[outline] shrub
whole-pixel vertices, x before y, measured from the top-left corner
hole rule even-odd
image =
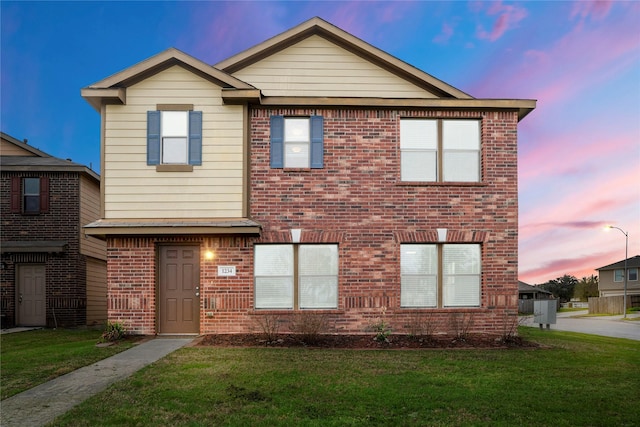
[[[329,329],[329,320],[327,314],[322,314],[310,312],[299,312],[292,320],[290,326],[290,331],[299,334],[303,343],[310,345],[318,343],[321,335]]]
[[[114,322],[108,321],[104,330],[99,340],[99,342],[103,343],[108,342],[115,342],[122,339],[126,336],[126,328],[122,323],[118,322]]]

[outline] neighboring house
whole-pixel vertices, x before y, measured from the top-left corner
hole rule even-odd
[[[444,333],[453,317],[466,316],[474,321],[469,332],[501,333],[517,314],[518,226],[517,159],[517,124],[536,107],[533,100],[476,99],[320,19],[315,18],[212,66],[172,48],[83,89],[82,96],[102,115],[102,218],[86,226],[86,234],[106,239],[108,248],[108,308],[110,320],[123,322],[131,332],[142,334],[244,333],[269,320],[282,321],[281,330],[299,314],[321,315],[341,333],[363,332],[383,315],[397,333],[423,318],[439,322]]]
[[[1,276],[0,299],[3,326],[78,326],[103,324],[106,320],[106,246],[104,241],[84,235],[82,226],[100,217],[100,178],[93,170],[74,162],[54,157],[4,133],[0,133],[1,203]]]
[[[533,286],[521,281],[518,281],[518,289],[519,299],[533,299],[531,300],[540,299],[548,299],[552,298],[552,293],[541,288],[537,286]]]
[[[518,312],[527,314],[534,312],[534,301],[543,299],[545,300],[553,298],[552,293],[537,286],[533,286],[518,280]]]
[[[625,259],[612,264],[595,269],[599,272],[599,277],[598,288],[600,297],[615,296],[624,296],[624,277]],[[640,255],[635,256],[627,259],[627,295],[640,295],[640,281],[639,277],[640,261]]]

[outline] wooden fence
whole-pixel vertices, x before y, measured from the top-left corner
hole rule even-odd
[[[614,315],[619,314],[623,314],[624,306],[624,298],[621,294],[620,296],[598,297],[589,297],[589,314],[610,314]],[[640,307],[640,295],[627,295],[627,308]]]

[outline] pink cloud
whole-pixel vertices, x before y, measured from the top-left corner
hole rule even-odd
[[[603,266],[601,263],[603,259],[616,259],[617,254],[614,251],[606,252],[572,258],[559,259],[542,264],[542,265],[519,273],[519,279],[527,283],[541,284],[566,274],[573,275],[579,279],[593,275],[598,275],[595,269]]]
[[[491,16],[498,15],[490,31],[486,31],[482,25],[478,25],[476,33],[478,38],[483,39],[487,39],[494,42],[504,35],[505,32],[517,26],[518,23],[528,15],[527,10],[518,5],[504,5],[501,1],[491,2],[487,14]]]
[[[441,32],[435,37],[432,40],[434,43],[443,44],[449,41],[449,40],[452,36],[454,31],[452,26],[447,23],[443,23]]]
[[[571,18],[578,16],[583,19],[584,19],[590,16],[596,19],[602,19],[606,17],[611,9],[612,5],[612,0],[582,1],[582,0],[574,2],[573,7],[571,14]]]

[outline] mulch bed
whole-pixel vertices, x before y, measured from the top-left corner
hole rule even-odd
[[[313,348],[340,349],[471,349],[540,348],[539,344],[527,341],[517,336],[505,340],[499,337],[483,335],[469,335],[463,338],[444,336],[419,337],[407,335],[393,334],[388,336],[386,341],[376,341],[374,335],[349,335],[325,334],[306,337],[296,334],[278,334],[275,338],[270,340],[263,334],[210,334],[200,337],[193,345],[198,346],[231,347]]]

